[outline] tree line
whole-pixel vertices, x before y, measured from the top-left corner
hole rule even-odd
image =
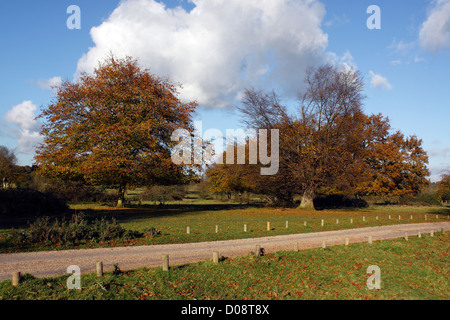
[[[419,193],[429,182],[428,157],[420,139],[415,136],[406,136],[399,131],[392,131],[388,118],[380,114],[366,115],[363,110],[364,94],[364,80],[357,70],[339,68],[328,64],[307,69],[305,80],[305,91],[299,94],[296,110],[281,104],[282,99],[275,91],[267,92],[253,88],[245,89],[239,110],[245,127],[253,129],[279,129],[279,169],[277,174],[265,177],[260,174],[261,164],[226,164],[209,166],[205,173],[212,192],[226,193],[247,191],[267,195],[275,203],[282,205],[293,205],[295,195],[302,195],[300,208],[313,209],[315,196],[323,194],[345,194],[358,198],[370,195],[413,195]],[[75,181],[88,185],[107,185],[117,187],[118,206],[123,203],[126,189],[141,186],[186,184],[200,179],[201,165],[174,164],[171,155],[177,143],[170,138],[174,130],[182,129],[194,135],[193,116],[197,106],[196,101],[183,101],[178,96],[178,86],[141,68],[137,61],[129,57],[120,60],[112,56],[99,64],[93,74],[82,73],[77,82],[64,81],[57,91],[54,101],[42,109],[40,117],[44,122],[42,132],[45,141],[37,147],[34,168],[40,176],[56,181]],[[14,180],[7,166],[15,161],[15,155],[3,148],[0,153],[0,173],[3,179]],[[244,145],[248,155],[250,140]],[[447,185],[448,174],[440,185]]]

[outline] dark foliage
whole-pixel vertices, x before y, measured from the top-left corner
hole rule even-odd
[[[361,199],[350,198],[346,196],[342,195],[337,195],[333,194],[331,195],[316,197],[314,200],[314,205],[316,209],[321,210],[326,209],[349,208],[365,208],[369,206],[365,200]]]
[[[0,189],[0,217],[35,217],[65,212],[68,209],[65,201],[56,197],[50,193],[44,193],[30,189]]]

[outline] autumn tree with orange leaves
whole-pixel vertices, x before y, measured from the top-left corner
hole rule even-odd
[[[254,129],[278,129],[280,138],[280,170],[276,175],[256,178],[257,170],[226,170],[226,166],[215,168],[213,179],[220,177],[221,181],[230,181],[226,174],[233,175],[233,179],[256,181],[259,188],[253,182],[253,189],[276,197],[278,203],[292,203],[294,194],[303,195],[299,208],[314,209],[313,201],[318,191],[326,189],[353,195],[358,197],[366,195],[392,195],[396,196],[417,194],[421,188],[429,183],[426,177],[430,174],[427,168],[428,158],[426,153],[422,148],[422,141],[414,136],[406,137],[400,132],[390,133],[389,119],[379,115],[365,115],[362,109],[364,82],[358,71],[350,69],[343,70],[331,65],[325,65],[317,68],[310,68],[305,76],[306,90],[299,97],[299,107],[296,114],[289,114],[286,107],[280,104],[280,98],[273,92],[267,93],[253,89],[246,89],[240,110],[245,124]]]
[[[129,57],[122,59],[109,57],[96,68],[93,74],[82,73],[77,82],[64,82],[58,89],[55,101],[43,110],[40,117],[45,120],[42,132],[45,141],[37,149],[35,159],[41,173],[48,177],[66,180],[79,180],[96,185],[104,185],[117,186],[119,190],[118,206],[123,202],[126,188],[133,185],[173,184],[185,182],[189,175],[186,168],[172,163],[171,152],[176,142],[171,141],[171,135],[174,130],[182,128],[193,132],[192,116],[197,104],[193,102],[184,102],[179,99],[176,86],[167,80],[162,79],[139,67],[138,62]]]

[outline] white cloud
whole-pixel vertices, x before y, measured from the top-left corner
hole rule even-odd
[[[426,20],[422,25],[420,30],[419,37],[421,47],[435,53],[444,48],[450,49],[450,0],[435,0]]]
[[[8,128],[18,140],[18,151],[21,153],[30,154],[34,152],[34,147],[43,140],[40,134],[41,124],[36,118],[36,114],[37,106],[32,103],[32,101],[25,101],[15,106],[5,114],[4,120],[8,123],[18,127],[18,129]]]
[[[387,78],[384,77],[379,74],[377,74],[372,71],[369,72],[369,73],[371,77],[371,86],[375,88],[381,88],[385,89],[390,90],[392,89],[392,85],[388,82]]]
[[[325,14],[324,5],[316,0],[285,0],[281,1],[265,0],[192,0],[194,7],[190,12],[180,8],[170,9],[155,0],[129,0],[121,2],[107,20],[100,25],[91,29],[90,34],[95,45],[78,61],[77,75],[82,71],[92,72],[100,60],[104,59],[110,52],[119,57],[127,55],[138,58],[142,66],[149,68],[151,72],[182,84],[183,88],[180,92],[183,98],[197,101],[202,105],[213,107],[228,107],[244,88],[250,86],[273,88],[276,84],[294,96],[303,84],[304,71],[307,66],[325,61],[325,50],[328,44],[328,35],[321,30],[321,24]]]
[[[45,90],[55,90],[56,87],[60,86],[62,82],[62,78],[58,76],[56,76],[49,79],[40,79],[37,81],[37,85],[41,88]]]
[[[416,47],[416,43],[414,42],[405,42],[402,40],[398,42],[397,42],[395,38],[389,47],[393,52],[402,56],[406,56],[407,55]]]

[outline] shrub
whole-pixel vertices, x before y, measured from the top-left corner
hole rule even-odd
[[[68,202],[105,202],[116,201],[118,198],[118,193],[109,193],[98,188],[94,186],[84,184],[83,182],[65,181],[50,181],[52,182],[47,182],[44,188],[45,192],[51,193],[57,197],[57,198],[62,199]]]
[[[168,201],[181,201],[186,195],[186,187],[183,185],[175,185],[171,186],[154,186],[147,188],[144,192],[140,194],[140,201],[148,201],[159,202],[161,205]]]
[[[362,199],[350,198],[344,195],[330,194],[332,195],[322,196],[316,197],[314,200],[314,204],[315,208],[320,210],[323,209],[350,208],[364,208],[368,207],[368,203]]]
[[[0,189],[0,217],[35,217],[63,212],[68,209],[65,201],[54,196],[53,194],[41,192],[29,189]]]
[[[41,244],[74,244],[83,241],[103,241],[115,239],[134,239],[144,236],[144,233],[132,230],[127,230],[120,226],[115,219],[107,220],[104,218],[90,221],[85,218],[84,214],[80,213],[72,216],[69,221],[64,218],[60,220],[56,219],[52,220],[47,216],[38,219],[34,222],[29,224],[28,229],[20,231],[14,230],[8,239],[10,243],[18,245]]]
[[[441,203],[439,199],[435,194],[426,193],[422,193],[414,196],[404,196],[400,197],[399,202],[399,204],[404,205],[415,205],[422,206],[437,205],[441,205]]]

